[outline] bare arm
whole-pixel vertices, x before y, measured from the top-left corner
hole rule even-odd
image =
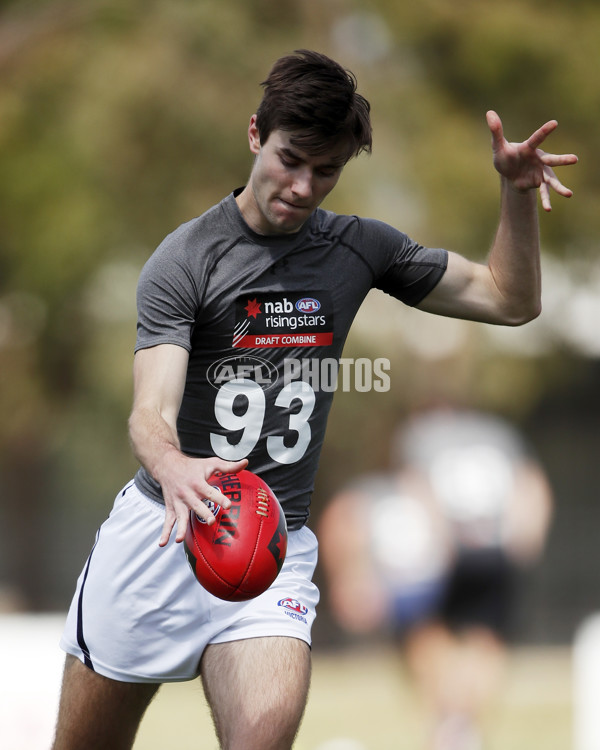
[[[573,193],[557,179],[552,167],[577,163],[577,157],[572,154],[555,155],[546,153],[538,147],[557,126],[556,121],[547,122],[522,143],[510,143],[504,139],[501,120],[495,112],[487,112],[487,121],[491,132],[495,167],[501,177],[501,200],[499,226],[486,264],[474,263],[459,255],[450,252],[447,271],[437,286],[420,304],[418,308],[437,314],[505,325],[520,325],[536,317],[541,312],[541,282],[537,201],[535,190],[539,188],[543,207],[547,211],[551,210],[550,187],[563,197],[570,197]]]
[[[229,462],[218,458],[198,459],[189,457],[181,453],[176,424],[184,389],[188,359],[188,351],[178,346],[166,344],[138,351],[134,360],[134,400],[129,422],[129,432],[133,451],[140,462],[161,486],[166,508],[165,521],[159,544],[165,546],[175,525],[177,528],[176,542],[183,541],[187,527],[190,508],[209,523],[214,523],[214,518],[201,499],[206,498],[227,508],[230,501],[215,488],[208,484],[210,477],[217,471],[238,471],[246,466],[247,461]]]

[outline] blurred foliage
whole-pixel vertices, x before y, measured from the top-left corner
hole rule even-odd
[[[50,582],[54,572],[31,579],[26,562],[33,544],[48,560],[55,556],[57,539],[45,533],[44,521],[54,516],[61,521],[60,539],[73,555],[83,555],[90,544],[76,532],[103,517],[111,495],[135,468],[125,430],[131,388],[130,375],[135,328],[135,280],[144,261],[168,231],[203,211],[245,180],[251,164],[244,131],[261,95],[260,84],[276,57],[299,47],[320,48],[356,72],[360,89],[372,102],[375,133],[374,155],[351,164],[327,207],[384,218],[427,244],[444,245],[476,258],[485,255],[497,218],[497,180],[491,164],[485,109],[498,109],[509,137],[519,141],[545,120],[555,116],[561,124],[551,143],[552,150],[578,151],[582,162],[564,178],[577,194],[570,203],[556,199],[554,212],[542,218],[544,249],[558,256],[594,257],[600,219],[596,209],[600,183],[593,156],[598,150],[600,83],[594,62],[600,42],[600,7],[595,2],[427,0],[414,4],[377,0],[170,0],[85,0],[21,0],[0,6],[0,439],[0,519],[7,532],[0,546],[0,580],[13,581],[35,607],[54,602],[72,585]],[[326,455],[333,464],[376,461],[392,423],[431,384],[433,392],[454,373],[459,397],[470,391],[483,406],[524,413],[553,382],[567,377],[558,357],[528,360],[478,353],[476,334],[469,334],[470,345],[446,361],[424,362],[400,345],[394,359],[394,393],[386,403],[381,394],[339,394]],[[348,354],[368,350],[369,335],[350,339]],[[347,440],[358,422],[365,440],[357,444]],[[523,394],[516,408],[514,392]]]

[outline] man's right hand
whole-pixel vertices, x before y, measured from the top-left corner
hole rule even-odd
[[[175,540],[178,544],[184,540],[189,522],[190,511],[194,512],[209,524],[214,523],[214,516],[203,500],[207,499],[226,509],[230,506],[230,500],[216,488],[208,483],[210,479],[216,472],[229,473],[236,473],[246,468],[248,463],[246,459],[234,462],[215,457],[205,459],[187,457],[175,448],[164,457],[162,469],[159,477],[166,509],[165,520],[159,542],[159,546],[164,547],[168,542],[176,525],[176,535]]]

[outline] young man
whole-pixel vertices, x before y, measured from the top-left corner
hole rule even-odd
[[[222,748],[250,750],[280,750],[292,746],[305,706],[310,676],[310,631],[319,594],[312,580],[317,554],[315,537],[305,524],[332,393],[318,388],[310,376],[312,363],[340,356],[352,319],[372,286],[429,312],[509,325],[522,324],[540,311],[539,245],[535,188],[540,188],[544,208],[550,209],[549,186],[565,197],[571,194],[555,177],[551,167],[575,163],[575,155],[547,155],[538,148],[557,123],[549,121],[521,145],[506,142],[498,115],[488,112],[496,168],[501,176],[501,218],[486,266],[478,265],[452,253],[424,248],[384,223],[332,214],[317,208],[336,183],[347,160],[372,146],[368,104],[357,92],[355,78],[328,57],[305,50],[278,60],[264,84],[264,97],[247,130],[255,160],[247,186],[168,236],[146,264],[138,288],[138,334],[134,364],[134,400],[130,423],[131,442],[142,468],[119,495],[80,577],[62,641],[67,657],[54,750],[131,747],[142,715],[161,682],[201,677]],[[237,471],[246,466],[269,482],[285,509],[289,532],[288,554],[279,577],[266,593],[247,603],[226,603],[207,594],[192,576],[181,545],[191,511],[212,522],[203,498],[228,507],[228,500],[206,482],[215,471]]]

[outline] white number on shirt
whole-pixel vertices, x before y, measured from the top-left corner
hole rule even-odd
[[[254,381],[247,379],[233,379],[220,388],[215,401],[215,416],[220,425],[230,432],[241,432],[237,442],[232,442],[228,436],[210,433],[211,447],[219,457],[234,461],[247,457],[259,440],[265,416],[266,401],[263,389]],[[309,384],[303,381],[292,381],[283,387],[275,401],[275,407],[288,408],[296,398],[301,402],[300,412],[289,415],[289,429],[297,433],[297,439],[293,446],[286,446],[283,436],[268,436],[267,441],[267,451],[272,459],[283,464],[291,464],[300,460],[306,451],[310,442],[311,432],[308,420],[315,406],[315,393]],[[244,402],[246,407],[243,413],[238,413]]]

